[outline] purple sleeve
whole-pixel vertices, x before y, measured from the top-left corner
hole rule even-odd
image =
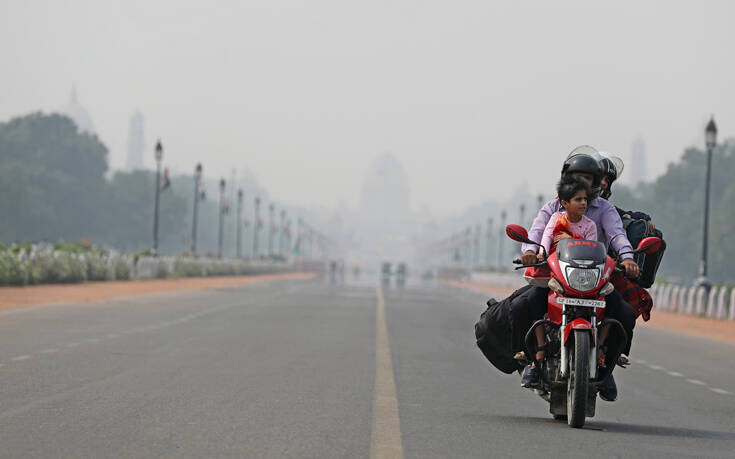
[[[598,237],[598,233],[596,225],[594,221],[590,219],[589,219],[588,223],[589,223],[586,228],[585,233],[583,236],[584,239],[596,241]]]
[[[622,221],[615,207],[605,200],[601,200],[603,207],[600,221],[602,225],[602,229],[605,233],[607,246],[617,253],[632,251],[632,248],[625,231],[623,227]],[[622,256],[623,259],[629,258],[633,258],[632,254],[627,254]]]
[[[559,200],[553,200],[544,205],[535,218],[531,228],[528,234],[530,240],[537,242],[541,241],[544,230],[553,213],[557,211],[555,207]],[[524,253],[529,250],[538,253],[538,246],[523,243],[521,248]]]

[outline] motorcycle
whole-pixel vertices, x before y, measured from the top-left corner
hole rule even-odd
[[[598,390],[610,376],[624,347],[627,337],[623,326],[616,320],[605,317],[605,297],[614,291],[614,287],[610,280],[611,274],[625,270],[619,259],[608,256],[605,245],[597,241],[574,239],[564,239],[558,243],[556,251],[547,257],[543,246],[529,239],[525,228],[519,225],[507,225],[506,234],[515,241],[542,247],[544,260],[532,265],[523,265],[519,259],[513,261],[521,265],[514,269],[526,269],[526,277],[529,283],[535,286],[549,288],[547,318],[536,321],[525,336],[526,347],[535,362],[539,377],[539,384],[534,391],[550,404],[550,413],[558,420],[566,419],[570,427],[583,427],[586,417],[594,417],[596,400]],[[636,250],[628,253],[655,253],[661,246],[661,238],[649,237],[641,240]],[[545,354],[543,360],[536,360],[537,341],[535,331],[539,327],[543,327],[546,340]],[[598,358],[598,342],[603,329],[607,335],[606,343],[617,342],[618,346],[602,348],[604,359]]]

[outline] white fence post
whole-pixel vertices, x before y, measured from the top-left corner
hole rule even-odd
[[[676,285],[672,287],[672,290],[670,294],[670,301],[671,309],[669,309],[673,312],[678,312],[679,304],[679,298],[681,287]]]
[[[717,303],[717,307],[716,318],[721,319],[727,319],[727,287],[722,287],[719,292]]]
[[[714,287],[710,289],[708,297],[705,313],[706,316],[712,318],[717,318],[717,299],[720,291],[720,287]]]
[[[686,299],[686,305],[684,310],[685,314],[694,315],[696,308],[696,303],[697,287],[691,287],[687,290]]]
[[[707,291],[702,287],[698,287],[696,291],[695,309],[694,311],[695,315],[700,316],[704,316],[706,309]]]
[[[687,296],[688,290],[685,286],[681,286],[678,295],[677,312],[682,313],[686,313],[687,303]]]
[[[660,294],[658,295],[659,299],[657,299],[658,304],[660,305],[663,310],[668,311],[672,311],[672,306],[671,295],[674,285],[665,285],[659,290]]]
[[[734,287],[731,291],[730,299],[729,304],[729,312],[728,316],[729,320],[735,320],[735,289]]]

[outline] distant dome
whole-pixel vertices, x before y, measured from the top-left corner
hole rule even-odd
[[[374,217],[383,216],[406,216],[410,211],[408,179],[405,170],[399,161],[392,155],[388,153],[375,160],[371,166],[362,187],[360,208],[363,213]]]
[[[76,89],[72,88],[70,100],[69,104],[62,109],[62,113],[68,115],[76,124],[80,133],[85,132],[91,134],[96,134],[96,131],[87,110],[78,103]]]

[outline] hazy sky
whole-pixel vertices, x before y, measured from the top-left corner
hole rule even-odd
[[[144,114],[148,148],[146,162],[153,165],[152,143],[162,138],[166,165],[185,172],[202,160],[207,176],[229,175],[231,168],[252,170],[278,201],[331,207],[342,201],[356,207],[363,178],[373,158],[390,151],[404,164],[409,178],[413,208],[426,205],[437,213],[449,213],[491,197],[504,198],[520,186],[551,196],[564,154],[583,142],[629,159],[632,141],[640,134],[647,144],[649,177],[658,174],[688,146],[703,141],[702,129],[710,114],[715,114],[722,138],[735,134],[735,9],[732,2],[658,1],[602,2],[378,1],[317,0],[307,1],[1,1],[0,6],[0,50],[4,63],[0,79],[0,120],[35,111],[52,112],[67,104],[73,83],[109,151],[112,168],[124,166],[129,119],[137,108]]]

